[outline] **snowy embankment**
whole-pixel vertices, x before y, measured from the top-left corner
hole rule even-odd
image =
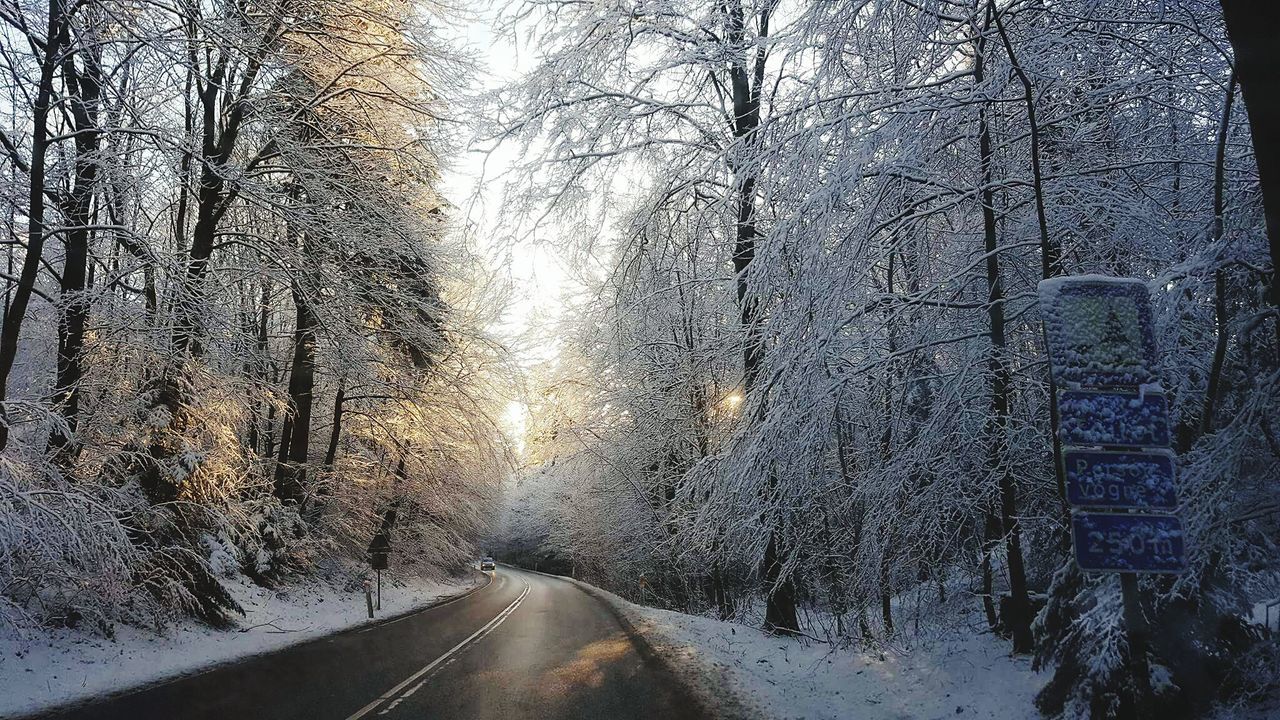
[[[607,592],[579,583],[590,592],[610,604],[648,647],[678,673],[722,720],[753,718],[776,720],[932,720],[942,718],[1020,719],[1039,717],[1032,700],[1047,678],[1031,671],[1029,659],[1010,656],[1008,642],[989,635],[973,635],[957,629],[951,636],[935,637],[915,649],[872,652],[832,648],[828,644],[810,639],[772,636],[752,627],[636,605]]]
[[[159,635],[140,628],[118,626],[113,640],[70,629],[54,629],[21,637],[0,633],[0,718],[35,713],[42,709],[129,690],[181,676],[199,673],[224,663],[321,637],[347,628],[380,621],[466,593],[485,584],[489,579],[478,573],[444,582],[413,577],[396,577],[395,572],[383,572],[382,608],[369,620],[363,591],[355,576],[345,573],[333,578],[312,578],[300,584],[271,590],[255,585],[242,576],[223,582],[245,611],[235,628],[219,631],[190,621]]]

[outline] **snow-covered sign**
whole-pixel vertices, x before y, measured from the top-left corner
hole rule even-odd
[[[1095,508],[1101,507],[1170,510],[1176,508],[1177,500],[1174,486],[1175,456],[1168,450],[1121,452],[1064,448],[1063,457],[1068,502],[1073,506]]]
[[[1167,398],[1159,391],[1155,338],[1147,286],[1141,280],[1087,275],[1044,280],[1038,288],[1046,345],[1057,390],[1055,400],[1059,415],[1058,434],[1063,446],[1060,459],[1069,503],[1076,509],[1131,511],[1111,513],[1072,510],[1072,538],[1077,564],[1085,571],[1179,573],[1186,567],[1182,526],[1176,517],[1146,513],[1173,510],[1178,505],[1174,483],[1176,458],[1167,448],[1171,438]]]
[[[1115,514],[1078,512],[1072,516],[1073,544],[1078,565],[1083,571],[1178,573],[1186,568],[1183,527],[1177,517],[1165,515]]]
[[[1169,415],[1165,395],[1157,392],[1072,390],[1059,392],[1060,437],[1064,445],[1087,446],[1166,447],[1170,444]]]
[[[1141,280],[1095,275],[1050,278],[1038,284],[1039,303],[1044,324],[1047,349],[1056,381],[1063,387],[1130,387],[1156,383],[1156,346],[1147,288]]]

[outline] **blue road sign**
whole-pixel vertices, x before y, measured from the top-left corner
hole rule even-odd
[[[1040,308],[1044,322],[1046,343],[1055,379],[1061,386],[1132,387],[1156,382],[1156,343],[1147,289],[1143,281],[1099,276],[1057,277],[1039,284]]]
[[[1178,506],[1174,484],[1175,470],[1175,456],[1168,450],[1122,452],[1085,450],[1074,448],[1063,448],[1063,458],[1068,502],[1077,507],[1096,508],[1101,507],[1172,510]]]
[[[1171,443],[1167,403],[1163,394],[1153,392],[1072,390],[1058,393],[1060,420],[1060,438],[1064,445],[1087,446],[1165,447]]]
[[[1186,568],[1184,533],[1180,522],[1177,517],[1162,515],[1136,515],[1080,512],[1072,516],[1073,543],[1076,560],[1081,570],[1088,572],[1136,572],[1178,574]]]

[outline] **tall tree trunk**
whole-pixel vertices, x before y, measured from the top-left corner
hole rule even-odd
[[[1000,15],[994,4],[994,0],[988,0],[988,12],[994,19],[1000,37],[1008,55],[1012,67],[1023,88],[1023,99],[1029,127],[1029,139],[1033,189],[1041,256],[1042,278],[1046,279],[1064,274],[1061,245],[1050,237],[1045,206],[1041,160],[1041,135],[1037,117],[1033,86],[1028,75],[1018,59]]]
[[[44,223],[45,195],[45,161],[49,143],[47,123],[52,99],[54,78],[67,35],[62,0],[51,0],[48,4],[47,29],[39,83],[33,105],[31,155],[29,163],[28,234],[24,259],[17,286],[4,318],[3,328],[0,332],[0,452],[7,446],[11,419],[5,409],[11,372],[17,355],[19,334],[31,298],[35,291],[45,239]]]
[[[76,133],[75,181],[73,189],[64,203],[63,212],[67,219],[66,248],[61,281],[61,308],[59,328],[59,347],[54,395],[55,405],[59,408],[68,430],[66,434],[55,432],[49,437],[49,447],[58,463],[68,468],[74,460],[77,450],[75,435],[77,429],[83,370],[82,358],[89,307],[86,282],[89,266],[90,220],[101,161],[98,154],[100,144],[99,115],[102,74],[100,61],[101,45],[91,45],[78,54],[83,58],[84,70],[80,73],[75,64],[76,54],[68,53],[63,61],[64,82],[70,94],[69,103]]]
[[[757,131],[760,120],[760,89],[765,71],[766,51],[763,43],[757,46],[753,64],[749,67],[745,52],[745,17],[741,0],[725,2],[726,40],[734,54],[730,67],[730,85],[733,107],[733,132],[745,157],[730,158],[730,168],[737,182],[738,193],[733,262],[741,321],[746,334],[743,351],[744,392],[749,394],[755,385],[763,357],[763,339],[759,321],[759,301],[749,291],[749,275],[755,256],[755,247],[759,232],[756,219],[756,177],[749,167],[752,152],[758,145]],[[769,537],[761,566],[767,595],[765,625],[776,630],[798,630],[793,580],[784,573],[780,522],[775,519],[768,526]],[[770,4],[760,10],[758,32],[761,38],[768,35]],[[776,479],[771,470],[769,486],[776,485]]]
[[[269,383],[269,327],[271,295],[272,290],[269,278],[264,277],[261,284],[261,291],[255,326],[255,340],[254,379],[261,389]],[[272,431],[270,425],[270,409],[267,410],[265,421],[267,427],[262,427],[264,420],[262,416],[263,404],[260,399],[255,398],[252,404],[253,410],[250,420],[249,443],[252,448],[261,455],[269,457],[272,451],[263,445],[269,445]]]
[[[196,355],[202,354],[198,317],[203,308],[204,283],[220,223],[234,198],[235,192],[227,193],[224,167],[235,152],[248,105],[246,99],[261,70],[267,54],[274,46],[284,17],[281,7],[270,8],[271,18],[256,44],[234,87],[228,87],[228,70],[230,58],[225,54],[216,61],[209,76],[197,84],[198,108],[201,114],[200,178],[196,198],[196,220],[192,232],[185,277],[180,287],[176,311],[177,320],[172,341],[175,357],[189,352]]]
[[[1005,538],[1011,597],[1003,624],[1013,635],[1014,652],[1025,653],[1033,649],[1030,609],[1017,508],[1016,487],[1009,462],[1010,402],[1011,375],[1005,358],[1006,350],[1004,299],[1001,279],[993,191],[993,154],[988,115],[990,103],[983,100],[978,107],[981,183],[981,200],[985,245],[991,351],[988,365],[992,380],[992,444],[990,450],[990,462],[999,484],[1001,520]],[[993,9],[988,5],[984,25],[977,41],[974,63],[974,82],[981,93],[984,89],[987,34],[993,20]]]
[[[1034,92],[1030,77],[1021,64],[993,0],[988,1],[988,12],[994,17],[996,26],[1015,73],[1023,87],[1023,98],[1028,121],[1033,193],[1036,210],[1041,262],[1041,279],[1048,279],[1065,274],[1061,244],[1050,235],[1045,207],[1045,197],[1041,159],[1041,133],[1037,119]],[[1059,539],[1063,551],[1069,551],[1071,539],[1066,528],[1070,527],[1070,506],[1067,501],[1066,479],[1063,467],[1059,460],[1062,456],[1061,438],[1059,434],[1060,416],[1057,399],[1058,391],[1051,367],[1047,363],[1044,370],[1048,389],[1049,431],[1052,456],[1049,460],[1053,468],[1060,500],[1060,511],[1064,530]],[[990,581],[990,556],[988,552],[984,557],[986,580]],[[993,622],[994,613],[987,607],[988,621]],[[1178,181],[1175,175],[1174,192],[1176,203]]]
[[[796,609],[796,596],[794,584],[783,566],[784,560],[779,551],[779,539],[780,533],[776,528],[771,530],[763,560],[765,584],[767,595],[765,625],[774,631],[797,631],[799,627]]]
[[[335,462],[341,436],[341,432],[345,397],[345,387],[340,384],[336,392],[333,409],[331,430],[330,437],[324,461],[325,466],[332,466]]]
[[[196,206],[196,223],[191,235],[192,239],[186,271],[180,291],[176,309],[176,322],[172,344],[175,357],[180,357],[189,351],[196,356],[203,354],[203,345],[199,338],[200,324],[197,319],[204,305],[204,278],[207,273],[219,223],[226,209],[223,191],[224,181],[216,168],[222,164],[212,157],[206,157],[201,174]]]
[[[1235,55],[1235,70],[1248,115],[1264,203],[1266,231],[1269,239],[1272,273],[1268,295],[1273,309],[1280,312],[1280,72],[1280,47],[1275,40],[1280,28],[1280,4],[1272,0],[1221,0],[1228,33]],[[1280,343],[1280,318],[1276,319],[1277,342]]]
[[[1221,388],[1229,336],[1225,270],[1221,266],[1214,271],[1216,343],[1201,416],[1199,436],[1213,431],[1215,409],[1222,392]],[[1232,71],[1229,81],[1216,143],[1213,209],[1214,213],[1212,242],[1216,246],[1220,245],[1224,234],[1225,218],[1225,179],[1226,147],[1235,92],[1236,72]],[[1223,248],[1217,246],[1216,253],[1223,255]]]
[[[294,339],[294,350],[290,373],[288,437],[282,440],[281,455],[285,461],[278,464],[275,475],[274,492],[279,498],[301,503],[304,497],[303,486],[309,451],[309,440],[315,378],[315,352],[317,319],[313,311],[305,289],[295,281],[293,288],[293,296],[296,308],[296,321]]]
[[[893,559],[889,551],[882,551],[878,571],[878,584],[880,605],[885,639],[891,637],[894,633],[894,627],[892,609],[892,601],[894,586],[892,571],[894,567]],[[888,536],[885,541],[885,545],[890,546],[894,545],[896,541],[892,527],[887,528]]]
[[[997,518],[992,514],[987,514],[985,519],[983,537],[981,545],[981,553],[982,595],[984,612],[989,629],[994,634],[1000,634],[1002,630],[998,615],[994,594],[992,556],[999,539],[999,528]]]

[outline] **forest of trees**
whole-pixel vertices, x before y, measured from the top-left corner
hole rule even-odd
[[[1100,718],[1131,714],[1134,683],[1153,685],[1160,718],[1201,714],[1211,703],[1243,703],[1277,683],[1278,647],[1248,620],[1254,603],[1280,595],[1280,342],[1275,275],[1276,223],[1268,240],[1263,191],[1277,208],[1275,66],[1259,65],[1275,43],[1275,11],[1259,3],[1206,0],[855,0],[811,3],[786,0],[529,0],[508,8],[504,30],[536,51],[519,81],[493,95],[484,138],[523,148],[509,182],[508,217],[535,223],[551,217],[584,285],[560,320],[558,357],[537,370],[531,387],[527,469],[508,516],[506,556],[571,573],[644,602],[872,647],[919,631],[920,606],[950,607],[958,624],[974,618],[1052,675],[1037,701],[1045,714]],[[1175,416],[1182,520],[1188,532],[1190,570],[1179,576],[1142,576],[1139,610],[1149,624],[1150,679],[1131,675],[1118,578],[1080,572],[1071,558],[1066,506],[1055,477],[1049,379],[1035,292],[1041,279],[1087,273],[1143,279],[1154,300],[1164,388]],[[1235,68],[1231,39],[1250,39]]]
[[[509,453],[494,420],[505,359],[487,330],[498,308],[481,263],[451,226],[450,210],[439,194],[441,158],[452,143],[446,98],[467,70],[438,34],[437,9],[401,0],[177,0],[1,0],[0,5],[0,219],[6,255],[0,365],[0,627],[67,625],[109,634],[118,621],[160,627],[185,614],[223,625],[238,609],[220,579],[238,572],[269,586],[335,557],[359,560],[383,519],[396,518],[397,561],[433,573],[449,573],[474,557],[474,542],[488,522]]]
[[[528,50],[517,79],[479,99],[445,28],[458,9],[432,0],[0,0],[0,212],[5,310],[0,338],[0,629],[75,626],[108,635],[119,622],[160,628],[186,615],[224,626],[239,610],[222,581],[237,572],[269,587],[338,559],[361,560],[375,531],[394,519],[399,561],[433,573],[458,568],[494,537],[507,558],[573,574],[642,602],[865,648],[902,641],[946,621],[996,634],[1049,675],[1038,705],[1050,717],[1132,717],[1135,686],[1151,686],[1158,717],[1195,717],[1215,705],[1246,704],[1280,683],[1280,645],[1250,619],[1255,604],[1280,595],[1280,196],[1280,81],[1275,64],[1278,4],[1248,0],[512,0],[499,15],[498,37]],[[1164,387],[1174,415],[1181,518],[1188,536],[1189,571],[1137,581],[1151,677],[1135,677],[1118,577],[1080,572],[1071,557],[1068,510],[1056,475],[1050,377],[1036,295],[1041,280],[1090,273],[1144,280],[1154,302]],[[513,152],[499,218],[513,238],[548,234],[573,262],[578,284],[547,334],[557,353],[529,374],[525,465],[503,527],[491,527],[513,452],[495,419],[512,393],[513,361],[498,338],[504,291],[442,193],[445,167],[467,120],[474,120],[475,148]]]

